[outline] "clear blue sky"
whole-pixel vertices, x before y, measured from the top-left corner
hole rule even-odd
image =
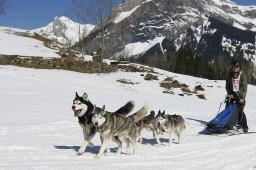
[[[0,26],[6,26],[25,29],[32,29],[39,28],[45,26],[49,23],[52,22],[55,16],[71,16],[72,2],[72,0],[7,0],[7,2],[5,10],[5,14],[1,15],[0,18]],[[245,5],[256,5],[256,0],[232,0],[238,4]],[[115,0],[120,2],[122,1],[120,0]],[[83,0],[86,1],[88,0]]]

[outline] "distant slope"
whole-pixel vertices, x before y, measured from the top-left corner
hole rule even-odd
[[[59,49],[66,45],[69,46],[78,42],[79,38],[79,26],[82,34],[83,32],[85,37],[91,30],[93,30],[95,26],[90,24],[82,24],[80,25],[66,17],[62,16],[63,17],[55,17],[54,21],[50,23],[44,27],[32,30],[25,30],[7,27],[0,27],[0,54],[7,55],[12,55],[32,57],[32,56],[36,57],[51,58],[60,58],[60,55],[58,55]],[[35,34],[38,34],[50,40],[51,42],[47,47],[43,42],[35,39]]]
[[[57,54],[58,50],[51,49],[45,46],[42,41],[37,40],[31,37],[34,36],[28,30],[24,30],[12,28],[4,27],[0,27],[0,55],[13,55],[29,57],[33,57],[54,58],[60,58],[60,55]]]
[[[79,24],[64,16],[60,16],[62,17],[55,17],[53,22],[49,23],[47,26],[33,30],[30,31],[35,32],[53,40],[55,40],[63,44],[70,44],[72,45],[79,41],[79,26],[81,34],[80,35],[84,34],[84,36],[85,36],[91,32],[94,28],[95,26],[91,24]]]

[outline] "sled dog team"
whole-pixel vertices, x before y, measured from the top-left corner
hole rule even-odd
[[[179,144],[182,131],[185,129],[185,122],[181,115],[171,115],[165,114],[165,111],[161,112],[160,109],[156,115],[154,111],[151,111],[148,115],[149,107],[147,103],[139,110],[134,113],[131,113],[135,105],[135,101],[130,101],[120,108],[114,112],[110,112],[106,111],[105,106],[101,107],[97,107],[92,103],[90,101],[87,94],[85,93],[80,97],[76,92],[73,102],[72,109],[74,113],[74,116],[78,118],[79,124],[83,130],[84,139],[82,144],[78,151],[78,154],[81,155],[85,150],[87,146],[92,146],[94,145],[90,142],[97,132],[100,134],[101,146],[96,158],[100,158],[104,152],[110,153],[110,149],[108,147],[110,140],[116,143],[118,147],[116,154],[121,154],[122,150],[122,144],[126,143],[127,148],[126,153],[129,154],[136,154],[137,150],[137,141],[142,142],[142,138],[141,133],[143,129],[147,129],[151,130],[158,144],[161,144],[160,139],[161,135],[165,132],[169,134],[169,147],[172,142],[171,138],[171,134],[174,133],[177,135]]]

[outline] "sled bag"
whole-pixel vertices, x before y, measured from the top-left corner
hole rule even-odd
[[[208,126],[216,125],[225,126],[233,126],[237,124],[239,119],[239,109],[236,104],[230,104],[222,111],[212,120],[208,123]]]

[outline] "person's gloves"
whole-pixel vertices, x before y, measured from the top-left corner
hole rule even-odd
[[[245,99],[241,99],[240,98],[239,103],[244,105],[245,103]]]

